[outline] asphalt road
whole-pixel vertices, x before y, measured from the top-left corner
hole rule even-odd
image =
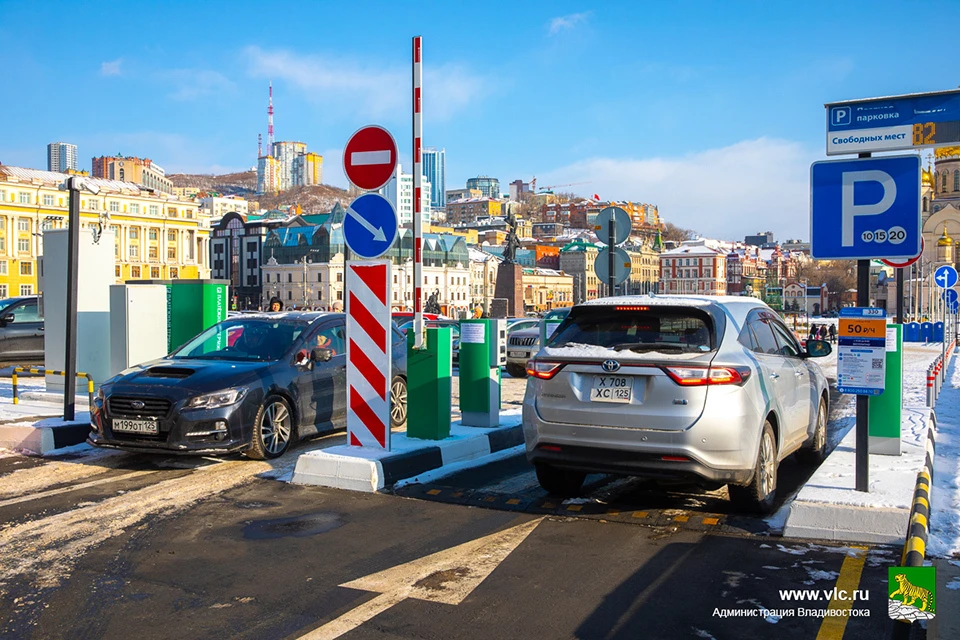
[[[282,475],[292,467],[294,453],[272,465],[239,459],[220,461],[161,458],[120,453],[87,452],[67,461],[0,458],[0,619],[3,638],[298,638],[372,601],[377,594],[340,585],[527,522],[540,522],[458,605],[407,597],[342,636],[346,638],[766,638],[815,638],[823,620],[812,617],[715,617],[714,609],[789,608],[777,591],[786,588],[832,589],[848,551],[847,547],[791,542],[768,536],[732,535],[578,517],[544,516],[287,484],[265,476]],[[870,548],[856,588],[870,590],[869,617],[850,618],[845,637],[878,637],[887,631],[885,573],[896,554],[894,549]],[[477,558],[467,555],[453,570],[426,575],[456,581],[461,564],[467,573]],[[826,608],[822,602],[804,604],[808,608]]]
[[[275,462],[254,462],[238,456],[221,460],[139,455],[86,449],[53,458],[0,457],[0,638],[529,638],[887,638],[886,575],[899,556],[895,548],[810,543],[782,539],[772,522],[732,511],[723,491],[706,493],[691,487],[659,487],[631,479],[591,475],[582,499],[562,502],[542,493],[522,454],[425,485],[412,485],[390,494],[360,494],[286,483],[299,453],[343,442],[342,434],[305,443]],[[828,609],[826,591],[838,586],[866,591],[864,601],[845,605],[866,616],[824,619],[807,613]],[[798,487],[812,471],[787,459],[780,470],[782,500]],[[525,381],[504,379],[504,406],[521,401]],[[781,589],[811,589],[821,599],[796,604]]]

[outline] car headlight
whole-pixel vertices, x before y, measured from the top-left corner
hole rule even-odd
[[[98,389],[96,393],[95,399],[101,402],[105,401],[105,396],[102,384]]]
[[[246,393],[246,388],[239,388],[202,395],[195,397],[189,400],[184,407],[184,409],[211,409],[225,407],[237,403]]]

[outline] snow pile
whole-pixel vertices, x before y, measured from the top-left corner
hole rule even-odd
[[[960,474],[960,372],[956,367],[958,361],[955,357],[948,368],[947,380],[942,388],[936,404],[937,425],[936,438],[936,454],[934,464],[933,486],[931,492],[931,511],[930,532],[927,548],[928,555],[938,557],[948,557],[960,555]]]

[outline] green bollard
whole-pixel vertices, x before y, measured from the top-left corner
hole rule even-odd
[[[407,332],[407,437],[440,441],[450,436],[452,401],[452,329],[448,327],[424,328],[424,345],[422,349],[414,349],[414,332],[412,328]]]
[[[902,324],[888,324],[887,330],[896,332],[895,345],[888,344],[886,354],[884,390],[882,395],[868,397],[869,453],[901,456],[902,385],[903,356],[902,341]]]
[[[500,365],[505,363],[506,331],[506,320],[494,319],[472,319],[461,321],[461,331],[459,365],[460,403],[463,426],[490,427],[498,426],[500,421],[501,393]]]

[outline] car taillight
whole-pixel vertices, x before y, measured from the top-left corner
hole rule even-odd
[[[750,367],[664,367],[664,371],[680,386],[700,386],[733,384],[738,385],[743,383],[750,373]]]
[[[540,379],[548,380],[553,377],[561,370],[564,365],[563,363],[539,360],[536,359],[528,361],[526,368],[527,375]]]

